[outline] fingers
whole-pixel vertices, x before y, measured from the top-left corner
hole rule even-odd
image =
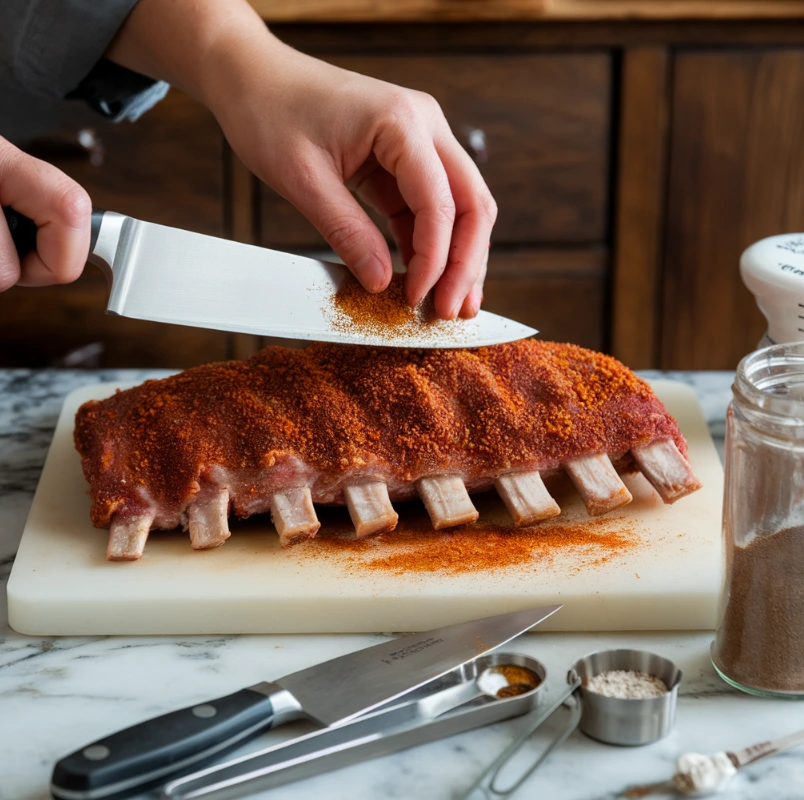
[[[79,276],[84,266],[89,249],[91,210],[91,199],[80,186],[55,167],[25,154],[0,137],[0,205],[9,206],[32,219],[37,226],[36,250],[26,255],[16,269],[17,260],[7,229],[0,231],[0,290],[7,288],[11,277],[16,277],[15,283],[26,286],[39,286],[70,282]]]
[[[388,219],[389,228],[397,247],[403,264],[408,265],[414,253],[413,246],[414,217],[401,194],[395,177],[385,170],[372,155],[347,184],[363,202],[372,207]]]
[[[446,268],[436,284],[435,293],[439,316],[470,318],[478,314],[483,294],[482,289],[487,267],[490,234],[495,212],[488,190],[473,163],[451,136],[444,144],[442,160],[448,173],[452,168],[458,173],[451,186],[462,191],[453,193],[458,212],[452,232],[451,250]],[[414,254],[413,239],[415,218],[401,194],[396,179],[372,157],[358,171],[348,185],[360,199],[388,218],[389,226],[403,261],[407,265]],[[449,149],[451,145],[458,149],[453,152]]]
[[[469,294],[463,302],[459,316],[464,319],[470,319],[478,315],[483,299],[483,292],[482,287],[477,285],[472,288]]]
[[[469,319],[475,317],[478,313],[484,297],[483,288],[484,283],[487,272],[488,250],[479,275],[475,283],[470,290],[463,302],[458,317],[465,319]]]
[[[447,266],[435,289],[434,302],[436,313],[440,316],[449,319],[459,316],[467,319],[477,315],[482,298],[482,288],[486,273],[492,228],[496,219],[497,208],[477,168],[468,155],[450,133],[437,143],[437,148],[448,175],[456,209],[456,214]]]
[[[446,266],[455,215],[455,205],[446,171],[432,140],[427,124],[413,120],[408,126],[392,125],[383,132],[375,146],[375,152],[381,165],[396,178],[400,193],[414,217],[412,243],[413,254],[409,260],[406,287],[408,301],[414,306],[431,290],[441,276]]]
[[[397,180],[399,197],[386,185],[386,178],[374,175],[366,181],[365,198],[389,216],[393,234],[401,248],[413,249],[408,263],[407,298],[413,305],[435,286],[434,301],[437,316],[447,319],[476,316],[480,305],[491,231],[496,218],[496,206],[476,166],[456,140],[435,100],[417,94],[398,101],[402,108],[378,138],[374,149],[379,163]],[[386,210],[376,203],[377,198],[395,207]],[[408,208],[399,208],[401,198]]]
[[[298,172],[310,177],[298,177],[286,191],[286,196],[311,221],[364,287],[371,292],[377,292],[386,288],[391,280],[392,270],[390,253],[384,237],[344,184],[342,179],[325,159],[314,159]]]
[[[20,275],[20,265],[12,238],[7,224],[4,215],[0,212],[0,293],[13,286],[18,282]]]

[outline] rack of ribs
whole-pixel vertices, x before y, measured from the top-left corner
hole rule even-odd
[[[398,519],[392,501],[422,498],[436,530],[474,521],[478,516],[470,494],[495,488],[518,526],[532,525],[561,513],[542,478],[563,469],[594,516],[630,503],[631,496],[619,475],[640,470],[667,504],[701,487],[686,458],[686,441],[650,386],[611,357],[572,345],[525,340],[508,344],[468,350],[411,350],[314,344],[301,351],[269,346],[248,360],[204,365],[82,405],[76,416],[75,440],[91,490],[93,525],[110,529],[108,560],[139,560],[151,529],[185,528],[195,549],[219,546],[229,537],[228,517],[270,513],[283,546],[315,535],[319,528],[315,504],[346,504],[358,537],[394,530]]]

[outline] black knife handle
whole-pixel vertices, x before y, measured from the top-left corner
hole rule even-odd
[[[204,762],[227,751],[270,727],[276,715],[272,696],[250,689],[244,689],[233,694],[166,714],[120,731],[86,746],[59,761],[54,769],[51,781],[52,797],[73,800],[106,800],[126,797],[162,784],[170,777],[190,769],[196,769]]]
[[[36,248],[36,241],[37,227],[31,219],[9,207],[3,207],[3,211],[17,254],[20,259]],[[104,211],[100,209],[93,209],[91,220],[91,239],[89,253],[93,251],[97,242]]]
[[[3,213],[19,258],[23,258],[27,253],[35,249],[37,228],[35,224],[32,220],[9,207],[3,207]]]

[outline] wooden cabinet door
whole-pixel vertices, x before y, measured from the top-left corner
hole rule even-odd
[[[733,369],[741,357],[754,349],[766,325],[738,274],[741,250],[756,240],[776,233],[804,231],[804,49],[762,49],[738,51],[682,52],[676,58],[673,100],[668,212],[666,236],[661,354],[661,367],[669,369]]]
[[[598,243],[606,238],[611,100],[611,55],[604,52],[564,54],[490,55],[361,55],[325,58],[338,66],[433,95],[440,104],[453,131],[476,161],[500,209],[493,237],[496,243]],[[265,186],[261,194],[261,241],[268,246],[290,249],[321,248],[324,241],[309,223],[289,204]]]
[[[604,323],[606,285],[607,253],[602,247],[585,250],[562,249],[558,250],[534,249],[498,252],[492,249],[488,265],[488,272],[484,287],[484,309],[516,320],[539,330],[539,339],[572,343],[598,350],[605,348]]]

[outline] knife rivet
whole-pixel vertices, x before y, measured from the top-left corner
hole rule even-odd
[[[109,756],[110,752],[109,748],[103,745],[93,745],[82,750],[82,754],[87,760],[94,761],[98,761],[103,760]]]
[[[207,704],[203,704],[193,708],[192,712],[196,717],[203,718],[211,718],[217,714],[217,710],[214,706]]]

